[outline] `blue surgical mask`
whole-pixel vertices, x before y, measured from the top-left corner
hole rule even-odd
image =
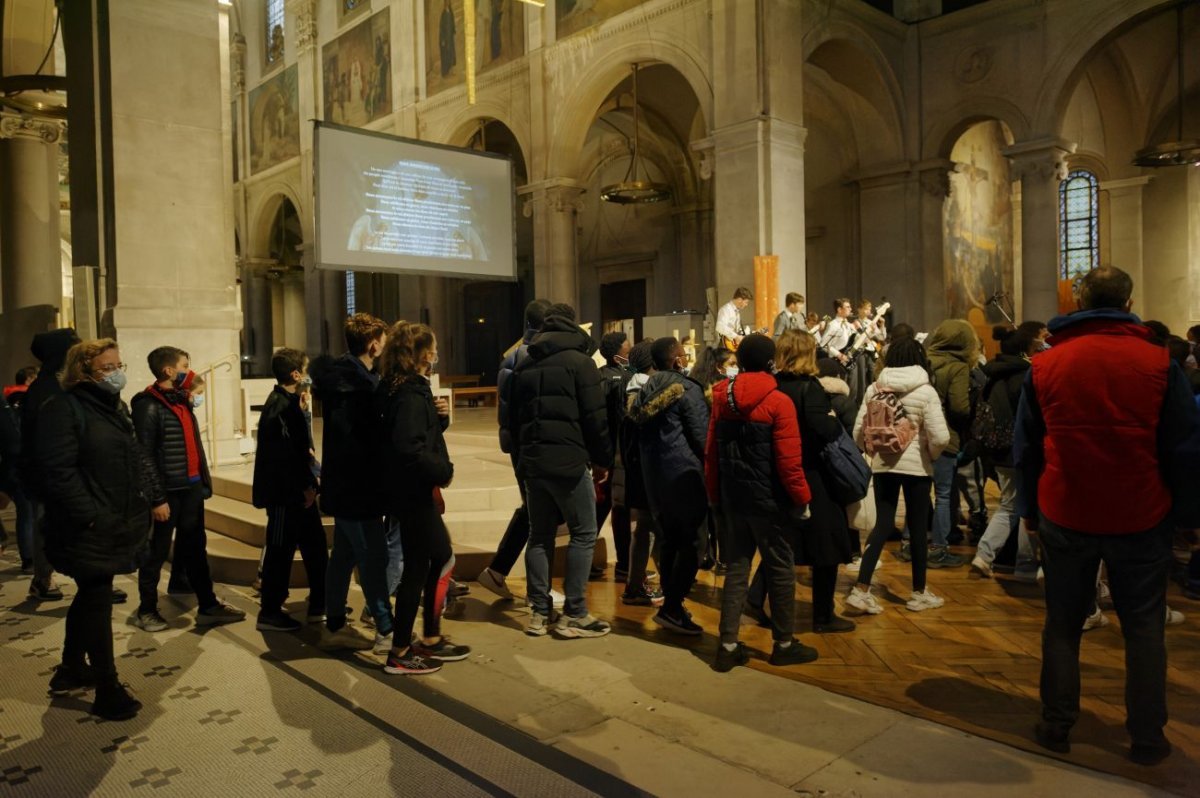
[[[116,370],[107,374],[99,380],[95,381],[98,387],[111,394],[120,394],[122,390],[126,387],[127,381],[126,374],[120,370]]]
[[[203,406],[205,398],[203,394],[193,395],[191,398],[191,404],[193,408],[198,409]]]

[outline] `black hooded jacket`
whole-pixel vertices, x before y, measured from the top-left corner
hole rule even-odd
[[[505,398],[510,409],[508,422],[511,438],[516,446],[518,476],[523,479],[554,479],[562,481],[576,481],[589,464],[605,467],[611,466],[613,454],[599,372],[591,356],[597,348],[584,329],[562,317],[550,316],[529,347],[529,357],[517,366],[506,385]]]
[[[41,500],[43,477],[38,460],[36,446],[39,417],[43,406],[52,399],[64,393],[57,376],[63,368],[68,350],[79,340],[73,329],[65,328],[35,335],[30,348],[32,353],[41,363],[41,368],[36,378],[27,390],[21,409],[21,443],[20,466],[21,475],[26,492]]]
[[[629,412],[629,418],[637,426],[643,477],[648,501],[654,513],[685,513],[697,507],[704,511],[708,506],[704,492],[704,454],[709,422],[709,412],[703,391],[698,383],[675,371],[659,371],[654,374],[638,394]]]
[[[252,504],[259,508],[303,505],[305,490],[317,488],[317,480],[312,470],[313,463],[311,434],[298,395],[276,385],[264,404],[258,426],[258,440],[254,466],[252,493]]]
[[[413,377],[398,383],[381,382],[375,391],[376,405],[382,418],[382,430],[378,438],[383,484],[387,486],[384,496],[386,514],[399,515],[411,511],[414,507],[434,505],[433,490],[449,485],[455,471],[443,436],[449,422],[448,418],[438,415],[429,382],[421,377]]]
[[[375,404],[374,392],[379,380],[357,357],[347,353],[339,358],[319,357],[310,364],[314,396],[322,402],[323,433],[320,508],[325,514],[353,520],[367,520],[380,517],[383,513],[376,444],[381,427],[379,414]]]
[[[130,573],[141,565],[151,528],[151,508],[166,501],[153,461],[137,439],[129,411],[118,395],[109,394],[92,384],[84,383],[43,405],[36,441],[37,459],[46,477],[41,489],[46,512],[46,554],[56,570],[74,577],[90,575]]]
[[[1001,354],[981,368],[989,381],[980,397],[981,402],[985,394],[995,414],[997,407],[1004,407],[997,400],[996,391],[1004,391],[1008,402],[1007,418],[1000,418],[1001,413],[997,413],[997,421],[1014,424],[1026,375],[1032,365],[1030,360],[1020,355]],[[988,453],[995,466],[1013,468],[1012,449]]]

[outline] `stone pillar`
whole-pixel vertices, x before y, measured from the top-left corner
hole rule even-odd
[[[946,290],[945,203],[950,191],[949,175],[955,166],[950,160],[932,160],[919,163],[914,168],[917,179],[912,185],[916,239],[909,248],[915,261],[910,265],[908,280],[918,282],[922,301],[915,302],[907,315],[898,304],[896,321],[914,317],[919,328],[931,330],[942,321],[947,312]]]
[[[0,350],[1,373],[6,381],[16,369],[34,362],[27,348],[33,335],[53,327],[63,301],[58,176],[58,143],[62,133],[62,124],[54,120],[4,112],[0,116],[0,290],[0,336],[6,343]]]
[[[243,307],[244,322],[243,333],[243,354],[251,359],[247,376],[266,376],[270,374],[270,361],[274,346],[271,289],[270,280],[267,269],[271,261],[246,260],[243,266],[243,288],[244,292]]]
[[[1021,181],[1022,317],[1047,320],[1058,314],[1057,285],[1060,273],[1059,246],[1058,184],[1066,175],[1066,157],[1074,152],[1076,145],[1056,138],[1043,138],[1014,144],[1003,151],[1012,163],[1012,179]]]
[[[717,302],[725,303],[738,285],[752,286],[754,255],[779,256],[779,291],[806,292],[803,146],[806,134],[803,124],[803,100],[800,83],[804,62],[803,48],[797,46],[795,31],[801,30],[801,4],[792,0],[762,0],[756,4],[739,0],[714,0],[711,14],[714,58],[714,123],[715,181],[714,200]],[[753,318],[754,310],[743,311],[743,318]]]
[[[578,214],[582,209],[582,195],[585,190],[572,180],[558,179],[528,184],[519,188],[518,193],[525,198],[523,206],[524,216],[533,219],[535,294],[554,302],[566,302],[578,307],[579,300],[578,279]]]
[[[1103,182],[1098,187],[1109,196],[1108,233],[1110,254],[1104,265],[1115,265],[1129,273],[1133,280],[1135,307],[1141,307],[1144,295],[1143,250],[1143,189],[1151,180],[1150,175]]]
[[[920,261],[912,258],[911,243],[918,240],[913,231],[914,224],[907,209],[912,177],[909,163],[901,162],[854,175],[854,182],[858,190],[858,241],[859,263],[846,263],[848,294],[854,303],[865,296],[877,304],[885,294],[906,321],[921,313],[923,287],[919,270]],[[810,307],[821,315],[831,314],[834,295],[813,298]],[[914,267],[918,267],[916,275],[910,274]]]
[[[673,214],[676,230],[678,255],[680,271],[672,280],[679,295],[672,310],[688,309],[703,311],[705,306],[705,288],[709,283],[710,275],[706,268],[705,254],[711,252],[711,238],[705,238],[705,232],[711,232],[711,224],[704,217],[711,217],[711,208],[695,205],[677,209]]]

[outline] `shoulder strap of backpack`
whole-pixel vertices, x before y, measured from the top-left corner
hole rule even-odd
[[[740,416],[741,414],[734,397],[734,386],[737,375],[733,377],[729,378],[727,388],[726,403],[733,413]]]

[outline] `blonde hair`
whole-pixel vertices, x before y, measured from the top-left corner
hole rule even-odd
[[[392,387],[420,375],[421,357],[435,345],[435,336],[431,328],[424,324],[399,321],[387,333],[387,342],[378,362],[382,378]]]
[[[818,376],[819,372],[816,361],[816,338],[805,331],[787,330],[779,339],[776,344],[775,360],[778,370],[785,373],[796,375]]]
[[[91,364],[95,358],[112,349],[118,348],[117,342],[111,338],[102,338],[83,341],[72,346],[67,354],[60,382],[65,390],[71,390],[81,383],[91,381]]]

